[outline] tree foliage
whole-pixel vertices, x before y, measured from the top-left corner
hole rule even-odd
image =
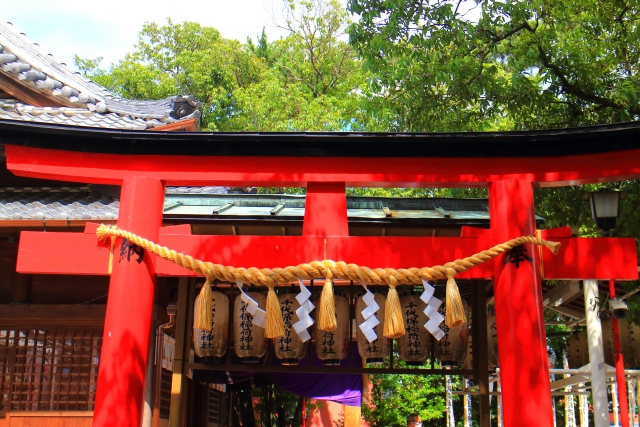
[[[445,406],[445,392],[444,377],[436,376],[390,374],[370,376],[374,386],[371,393],[371,405],[363,405],[363,415],[366,421],[370,422],[372,427],[406,427],[406,417],[412,413],[418,413],[425,426],[430,426],[432,421],[438,425],[444,420]]]
[[[590,0],[586,1],[542,0],[511,2],[468,0],[449,1],[367,0],[349,0],[349,9],[361,17],[351,28],[352,40],[374,75],[369,111],[377,123],[402,131],[437,131],[548,128],[636,120],[640,114],[639,93],[639,52],[638,47],[640,3],[615,0]]]
[[[444,378],[439,376],[405,375],[392,374],[394,375],[372,375],[373,387],[371,394],[372,406],[363,405],[363,413],[365,420],[369,421],[372,427],[390,426],[403,427],[407,425],[407,415],[417,413],[423,421],[423,425],[429,425],[428,420],[435,420],[442,421],[445,408],[444,385]]]
[[[134,51],[105,71],[99,68],[100,58],[93,60],[76,57],[76,65],[86,76],[128,99],[159,99],[178,94],[191,94],[203,103],[201,129],[223,131],[290,131],[354,129],[360,114],[359,89],[365,82],[361,65],[352,48],[341,38],[349,22],[347,13],[336,0],[325,2],[284,2],[285,24],[290,36],[270,43],[264,31],[255,44],[250,41],[245,43],[223,38],[216,29],[191,22],[175,24],[169,19],[164,26],[153,23],[144,24]]]

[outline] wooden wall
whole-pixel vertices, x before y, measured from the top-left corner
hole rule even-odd
[[[106,304],[109,285],[109,276],[52,275],[32,275],[30,279],[31,287],[28,301],[14,301],[12,295],[12,286],[14,286],[13,294],[15,298],[16,292],[15,286],[24,286],[25,277],[15,272],[18,247],[18,236],[3,236],[0,229],[0,304],[18,303],[39,304],[80,304],[84,303],[101,304]],[[171,297],[170,288],[177,289],[177,278],[159,278],[157,279],[156,298],[156,304],[165,308]],[[57,250],[55,247],[50,250]]]
[[[7,413],[4,420],[0,419],[0,427],[92,427],[93,411],[39,411],[37,412],[21,412]]]

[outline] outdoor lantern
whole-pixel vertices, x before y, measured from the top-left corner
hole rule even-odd
[[[316,341],[316,351],[318,358],[322,360],[324,366],[332,366],[339,365],[341,360],[345,358],[347,354],[349,338],[349,325],[350,321],[349,314],[349,303],[346,297],[335,295],[334,298],[337,327],[334,331],[329,332],[320,330],[317,318],[314,324],[314,334]],[[317,309],[312,313],[317,313]]]
[[[234,307],[234,321],[233,325],[234,333],[234,346],[236,355],[240,358],[242,363],[257,363],[262,356],[266,353],[267,347],[267,341],[264,328],[253,324],[253,317],[247,309],[247,304],[241,299],[242,295],[238,295],[235,300]],[[247,292],[246,294],[256,302],[260,308],[264,310],[266,305],[266,296],[257,292]]]
[[[488,362],[490,367],[498,367],[498,355],[497,336],[495,314],[491,310],[487,317],[487,326]],[[461,369],[473,369],[473,354],[474,350],[472,336],[470,332],[468,339],[468,346],[467,353],[464,359],[460,364]]]
[[[582,330],[573,334],[568,337],[566,346],[569,365],[570,369],[577,369],[590,363],[589,356],[589,351],[587,334],[587,330]],[[604,333],[605,328],[603,323],[602,329]]]
[[[617,191],[609,191],[602,189],[598,191],[589,193],[589,199],[591,207],[592,217],[595,221],[598,228],[603,231],[605,235],[609,234],[610,230],[615,229],[617,218],[619,214],[619,202],[624,193]]]
[[[418,366],[422,365],[429,355],[431,335],[423,325],[429,320],[424,311],[426,304],[418,295],[405,295],[400,298],[400,304],[406,335],[397,338],[397,347],[400,359],[406,362],[407,366]]]
[[[278,299],[283,320],[285,333],[283,336],[273,339],[275,355],[281,360],[281,364],[287,366],[294,365],[298,365],[299,359],[303,358],[306,352],[307,343],[302,341],[295,330],[291,326],[300,320],[295,311],[301,306],[294,294],[289,292],[278,294]]]
[[[472,333],[469,333],[468,340],[468,347],[466,355],[464,359],[460,364],[460,368],[462,369],[466,369],[470,370],[473,369],[473,344]]]
[[[194,328],[193,334],[195,354],[199,357],[201,357],[203,362],[208,362],[217,363],[222,356],[226,353],[229,329],[229,302],[226,295],[217,291],[211,291],[212,307],[211,330],[203,330]],[[198,295],[195,302],[195,306],[198,306],[200,295]],[[196,314],[194,312],[194,321]],[[206,283],[205,286],[210,286]]]
[[[380,323],[373,328],[378,337],[373,342],[369,342],[359,325],[366,321],[361,312],[367,307],[362,296],[358,297],[355,304],[356,318],[356,327],[357,345],[360,356],[369,364],[382,364],[389,351],[388,339],[383,336],[385,309],[385,304],[386,300],[385,296],[379,293],[373,293],[375,301],[380,308],[375,314]]]
[[[624,369],[637,369],[640,365],[640,327],[633,324],[626,319],[618,320],[620,335],[620,344],[624,362]],[[604,360],[607,365],[615,366],[614,354],[615,354],[614,340],[612,328],[611,319],[602,320],[602,326],[604,354]]]
[[[435,342],[435,356],[443,366],[449,366],[456,365],[465,360],[467,351],[469,334],[469,320],[470,308],[466,301],[462,300],[463,306],[468,320],[460,326],[455,328],[451,328],[443,321],[439,326],[445,334],[441,340]],[[446,317],[446,304],[442,304],[438,310],[442,315]]]

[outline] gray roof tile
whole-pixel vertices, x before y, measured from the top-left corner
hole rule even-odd
[[[49,189],[17,188],[13,189],[7,188],[0,189],[0,219],[113,219],[117,219],[118,205],[117,201],[98,194],[91,193],[89,187],[81,188],[59,188]]]
[[[93,187],[14,188],[0,188],[0,220],[43,220],[51,219],[66,220],[117,220],[120,202],[116,198],[93,192]],[[234,206],[217,217],[223,218],[256,217],[272,218],[270,212],[277,203],[284,203],[287,207],[277,215],[282,219],[300,220],[304,215],[305,196],[234,194],[227,194],[225,187],[208,187],[167,187],[165,200],[166,216],[170,218],[199,216],[211,218],[213,208],[233,202]],[[439,199],[435,202],[431,199],[384,199],[393,212],[393,222],[442,220],[446,222],[455,221],[489,221],[489,214],[486,208],[487,200],[471,200]],[[348,217],[353,221],[385,220],[385,215],[380,207],[380,200],[373,198],[359,198],[349,197],[347,203]],[[446,219],[433,208],[434,203],[445,206],[451,213],[451,218]]]
[[[113,94],[103,87],[75,72],[55,60],[53,56],[43,51],[38,44],[31,41],[11,23],[0,17],[0,72],[49,95],[58,98],[64,104],[100,114],[111,113],[132,117],[134,120],[149,119],[158,121],[141,129],[158,126],[157,122],[164,124],[191,118],[199,118],[201,103],[195,100],[193,96],[174,96],[161,100],[143,101],[123,99]],[[81,126],[90,126],[90,122],[69,123]],[[27,120],[26,116],[11,118],[18,120]]]
[[[145,120],[138,118],[132,118],[113,113],[103,114],[86,110],[62,107],[58,108],[46,107],[42,108],[25,105],[13,99],[0,99],[0,119],[14,120],[45,123],[54,123],[80,126],[124,129],[135,130],[143,130],[165,125],[166,123],[159,120]]]

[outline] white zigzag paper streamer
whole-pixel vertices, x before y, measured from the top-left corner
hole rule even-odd
[[[362,285],[366,292],[363,296],[363,301],[366,306],[361,313],[365,321],[359,325],[360,328],[369,343],[374,342],[377,338],[377,334],[374,329],[380,322],[375,314],[380,308],[375,300],[375,296],[368,289],[364,282]]]
[[[300,293],[295,296],[300,305],[296,310],[296,314],[300,320],[292,325],[299,337],[304,342],[309,341],[311,337],[308,331],[309,327],[314,324],[314,320],[311,318],[310,313],[315,307],[313,303],[309,300],[311,293],[304,285],[301,279],[298,278],[300,290]]]
[[[236,280],[236,284],[241,293],[241,297],[242,301],[246,304],[246,308],[249,313],[253,316],[253,324],[260,327],[265,328],[266,318],[266,314],[265,310],[259,308],[258,303],[246,294],[243,290],[243,282],[239,280]]]
[[[439,342],[446,334],[441,330],[439,326],[445,318],[438,312],[438,309],[442,303],[442,301],[433,296],[435,288],[422,278],[424,289],[421,298],[427,305],[424,312],[429,319],[424,326]]]

